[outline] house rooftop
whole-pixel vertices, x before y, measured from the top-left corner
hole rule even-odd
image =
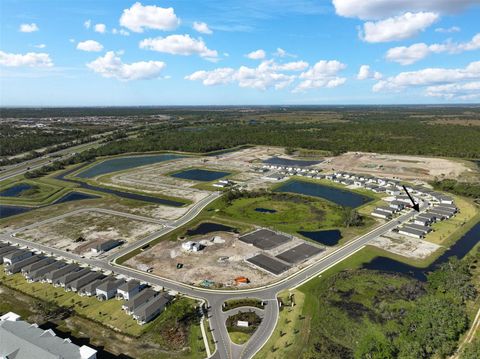
[[[46,359],[77,359],[88,358],[94,356],[96,351],[86,346],[80,347],[74,344],[68,339],[59,338],[52,330],[45,330],[38,328],[37,324],[32,324],[19,320],[0,320],[0,358],[25,359],[37,358]]]

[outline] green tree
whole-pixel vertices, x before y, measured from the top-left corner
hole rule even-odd
[[[368,330],[361,338],[357,347],[354,353],[355,359],[389,359],[395,357],[395,348],[393,344],[383,333],[376,331],[372,330]]]

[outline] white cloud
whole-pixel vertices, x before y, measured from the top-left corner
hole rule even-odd
[[[262,90],[273,88],[277,90],[285,89],[297,80],[301,80],[300,84],[293,90],[297,92],[306,90],[310,88],[323,87],[335,87],[340,85],[345,82],[345,78],[336,76],[337,72],[346,66],[337,61],[321,61],[307,71],[299,75],[292,74],[292,72],[305,70],[308,66],[308,63],[304,61],[299,61],[284,63],[277,63],[273,60],[264,60],[257,67],[253,67],[242,66],[237,69],[227,67],[225,68],[218,68],[211,71],[197,71],[185,77],[185,79],[193,81],[200,81],[206,86],[234,83],[241,87]]]
[[[36,44],[38,45],[34,45],[34,47],[41,49],[46,48],[46,45],[44,44]]]
[[[281,48],[277,48],[275,52],[272,54],[275,56],[283,58],[284,57],[294,57],[292,58],[298,57],[294,54],[288,53],[287,51]]]
[[[85,21],[84,24],[83,24],[86,29],[90,29],[91,25],[92,25],[92,21],[89,19]]]
[[[34,67],[50,67],[54,65],[52,61],[47,53],[34,53],[32,52],[24,54],[19,54],[7,53],[0,50],[0,65],[11,67],[19,67],[23,66]]]
[[[101,23],[97,24],[95,24],[94,29],[95,32],[102,33],[102,34],[106,32],[106,25]]]
[[[166,37],[148,38],[141,41],[139,45],[141,49],[147,49],[155,51],[177,55],[182,55],[186,56],[196,54],[204,58],[213,59],[217,58],[218,54],[216,50],[212,50],[207,47],[203,40],[199,38],[197,39],[193,38],[186,34],[187,35],[171,35]]]
[[[205,71],[203,70],[195,72],[189,75],[184,78],[191,81],[202,81],[203,85],[210,86],[230,83],[234,81],[234,77],[235,71],[233,68],[218,68],[211,71]]]
[[[208,26],[205,22],[196,22],[196,20],[193,24],[193,29],[198,32],[200,33],[207,34],[212,34],[213,32]]]
[[[129,36],[130,34],[129,32],[123,29],[119,29],[119,30],[115,28],[112,29],[112,34],[116,35]]]
[[[157,61],[143,61],[126,64],[122,62],[120,58],[113,51],[109,51],[102,57],[100,57],[86,65],[86,66],[103,77],[110,78],[115,78],[122,81],[139,80],[158,78],[161,72],[166,66],[165,62]]]
[[[460,84],[466,81],[480,80],[480,61],[476,62],[472,62],[464,68],[446,69],[448,68],[426,68],[421,70],[408,72],[402,72],[395,76],[377,82],[373,87],[373,92],[398,91],[411,87],[419,87],[443,85],[454,84]]]
[[[382,74],[380,72],[374,71],[371,70],[369,65],[361,65],[358,72],[357,77],[358,80],[373,79],[374,79],[378,80],[382,78]]]
[[[456,26],[453,26],[449,28],[441,28],[443,27],[437,28],[436,27],[435,32],[442,33],[452,33],[459,32],[461,31],[460,27]]]
[[[408,12],[402,15],[375,22],[366,22],[363,26],[363,30],[360,34],[361,39],[367,42],[373,43],[395,41],[406,39],[415,36],[438,20],[438,14],[427,12],[412,13]]]
[[[386,59],[390,61],[396,62],[402,65],[410,65],[434,53],[458,53],[466,51],[470,51],[480,49],[480,33],[477,33],[470,41],[462,43],[447,42],[440,44],[434,44],[428,45],[424,43],[417,43],[407,47],[403,46],[389,49],[386,54]]]
[[[432,97],[444,98],[449,100],[454,99],[468,100],[479,99],[480,97],[480,81],[474,81],[458,84],[458,83],[442,85],[432,86],[427,87],[426,91],[426,95]]]
[[[150,6],[144,6],[139,2],[137,2],[128,9],[124,9],[120,19],[120,25],[125,27],[132,31],[142,33],[144,29],[167,30],[173,30],[179,25],[180,21],[176,16],[173,8],[164,8],[152,5]]]
[[[37,25],[34,23],[30,23],[32,24],[21,24],[19,30],[20,32],[29,33],[39,31],[39,29]]]
[[[311,67],[306,72],[301,73],[299,77],[302,81],[294,88],[293,92],[302,92],[309,89],[326,87],[327,88],[331,88],[339,86],[346,82],[346,78],[337,76],[341,70],[346,69],[346,65],[336,60],[321,60]]]
[[[472,5],[478,4],[478,0],[332,0],[337,14],[341,16],[358,18],[364,20],[377,20],[402,14],[406,12],[431,12],[443,14],[447,14],[456,13]]]
[[[266,56],[266,54],[264,50],[262,49],[258,49],[258,50],[250,52],[249,54],[245,55],[248,58],[254,60],[260,60],[265,58]]]
[[[103,45],[96,41],[92,40],[85,40],[87,41],[80,42],[78,43],[76,48],[79,50],[90,52],[98,52],[103,50]]]

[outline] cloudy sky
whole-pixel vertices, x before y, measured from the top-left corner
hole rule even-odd
[[[119,0],[0,0],[0,106],[168,105],[317,104],[471,103],[480,101],[480,0],[180,0],[143,0],[138,2]]]

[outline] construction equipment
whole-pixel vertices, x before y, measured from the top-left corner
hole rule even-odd
[[[243,284],[248,284],[250,282],[248,278],[243,276],[239,276],[239,277],[234,278],[236,285]]]

